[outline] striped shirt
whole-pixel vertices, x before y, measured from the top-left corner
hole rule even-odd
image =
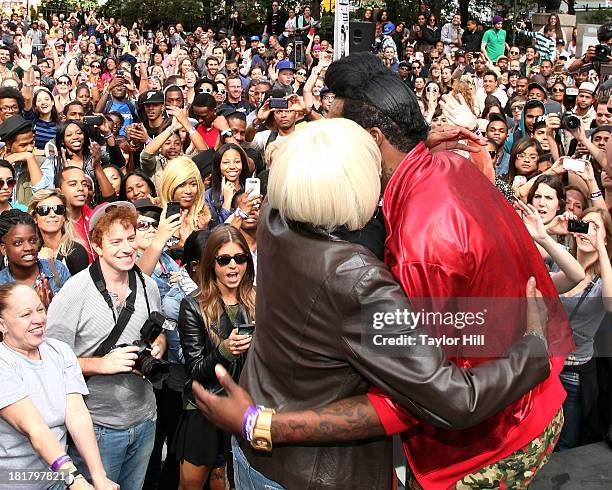
[[[52,121],[48,122],[40,120],[36,115],[34,109],[29,110],[31,111],[24,111],[24,118],[33,122],[35,139],[35,147],[40,150],[44,150],[46,143],[55,138],[56,134],[56,123]]]
[[[532,38],[535,40],[535,49],[539,56],[540,63],[544,60],[548,60],[553,61],[555,57],[555,53],[556,49],[555,42],[554,38],[550,38],[541,32],[536,32],[528,31],[521,29],[520,33]]]

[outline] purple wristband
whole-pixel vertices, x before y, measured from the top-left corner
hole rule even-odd
[[[57,472],[61,466],[62,466],[66,463],[72,461],[70,457],[66,453],[58,458],[51,464],[50,469],[55,472]]]
[[[242,434],[245,440],[249,442],[251,441],[252,432],[256,421],[261,409],[259,406],[252,405],[247,408],[244,415],[242,430]]]

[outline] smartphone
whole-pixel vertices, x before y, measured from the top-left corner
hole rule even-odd
[[[569,171],[569,170],[577,172],[584,172],[585,168],[585,161],[583,160],[576,159],[570,158],[566,158],[563,162],[563,167],[564,169]]]
[[[84,122],[85,126],[98,126],[102,124],[103,124],[104,120],[103,116],[99,115],[92,115],[88,116],[84,116]]]
[[[270,98],[269,104],[269,108],[272,109],[288,109],[288,100],[284,98]]]
[[[568,232],[575,233],[587,234],[589,230],[589,222],[583,220],[577,219],[570,219],[568,222]]]
[[[260,195],[260,179],[258,178],[248,178],[246,179],[245,188],[245,193],[248,195],[252,196],[256,195]]]
[[[167,203],[166,210],[166,218],[168,218],[177,214],[180,214],[181,209],[180,208],[180,203],[178,202],[171,201]]]
[[[125,73],[126,72],[122,69],[118,69],[116,72],[116,76],[119,77],[123,77]]]
[[[527,182],[527,178],[525,176],[517,175],[516,177],[515,175],[513,182],[513,186],[522,185],[526,183]]]
[[[238,326],[238,335],[247,335],[252,336],[254,332],[255,328],[255,324],[243,324]]]

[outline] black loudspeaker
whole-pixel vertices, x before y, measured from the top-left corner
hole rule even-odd
[[[350,43],[349,52],[351,53],[367,51],[371,51],[375,36],[376,23],[370,22],[351,21],[349,24],[349,45]]]

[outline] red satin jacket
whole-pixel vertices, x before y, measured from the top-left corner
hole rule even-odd
[[[547,270],[532,240],[519,217],[502,195],[480,171],[466,159],[452,152],[431,153],[421,142],[402,161],[388,184],[384,195],[383,208],[388,234],[385,253],[385,261],[415,307],[420,298],[431,298],[442,310],[455,298],[499,298],[492,307],[496,324],[505,326],[490,332],[488,323],[469,332],[485,334],[487,342],[480,355],[467,354],[462,347],[445,347],[449,359],[466,368],[493,358],[487,352],[491,345],[507,346],[524,334],[525,324],[524,303],[526,282],[531,275],[536,278],[538,288],[548,300],[548,337],[551,366],[551,376],[502,412],[469,429],[457,431],[442,429],[417,420],[381,393],[374,391],[369,396],[388,434],[401,432],[407,459],[420,485],[427,490],[448,488],[466,475],[509,455],[541,434],[562,406],[566,394],[558,378],[565,356],[574,347],[570,328]],[[466,333],[453,327],[456,337]]]

